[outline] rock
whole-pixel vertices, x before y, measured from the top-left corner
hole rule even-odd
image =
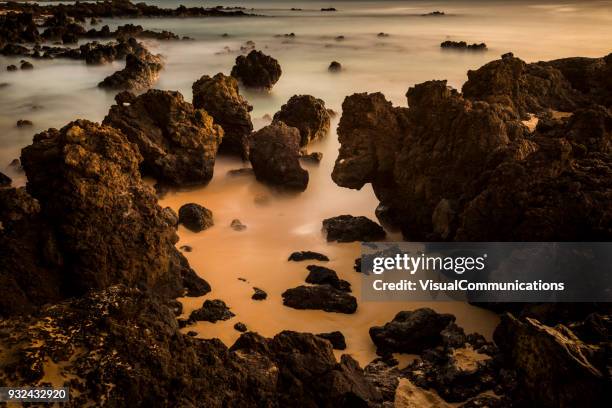
[[[305,146],[313,141],[321,139],[328,134],[330,126],[330,117],[325,107],[325,103],[320,99],[315,98],[310,95],[294,95],[281,108],[273,117],[273,122],[282,122],[291,127],[297,128],[300,133],[300,146]]]
[[[320,333],[315,336],[317,336],[327,340],[331,343],[333,348],[339,350],[346,350],[346,344],[344,336],[340,331],[334,331],[327,333]]]
[[[235,231],[244,231],[247,227],[246,225],[242,224],[240,220],[236,219],[235,219],[231,221],[230,227]]]
[[[347,292],[351,292],[350,286],[351,287],[350,283],[344,280],[339,279],[335,271],[331,269],[324,267],[316,265],[308,265],[307,268],[310,272],[305,281],[311,284],[328,284],[336,289]]]
[[[369,382],[373,383],[381,393],[384,401],[390,403],[389,406],[394,407],[394,402],[396,398],[396,393],[399,383],[400,372],[397,366],[399,362],[389,355],[388,358],[377,358],[370,362],[364,369],[365,375]],[[387,405],[383,405],[385,408]]]
[[[186,336],[195,337],[199,334],[197,332],[193,331],[188,331],[186,334],[188,335]]]
[[[302,152],[300,156],[300,159],[304,161],[312,163],[319,164],[322,159],[323,155],[321,152],[313,152],[308,154],[303,152]]]
[[[342,66],[339,62],[335,61],[332,61],[329,66],[328,69],[329,72],[339,72],[342,70]]]
[[[97,87],[109,89],[123,89],[135,91],[142,91],[151,87],[157,80],[160,72],[163,67],[163,63],[160,55],[155,55],[143,48],[137,53],[127,55],[124,69],[117,71],[99,83]]]
[[[238,83],[235,78],[219,73],[213,77],[205,75],[193,84],[193,104],[196,109],[204,109],[224,131],[224,136],[218,151],[236,154],[246,160],[248,156],[248,138],[252,131],[253,127],[249,113],[253,107],[239,94]]]
[[[507,362],[516,369],[518,383],[516,399],[525,401],[530,406],[552,407],[559,406],[603,406],[611,398],[609,384],[597,363],[598,348],[584,343],[578,339],[572,331],[562,324],[552,327],[544,325],[535,319],[527,318],[519,320],[510,314],[505,314],[494,333],[494,339]]]
[[[340,36],[336,36],[335,39],[337,41],[342,41],[346,38],[345,37],[344,35],[338,35]]]
[[[28,120],[21,119],[16,122],[16,125],[18,128],[29,127],[33,126],[33,123],[29,120]]]
[[[311,251],[300,251],[298,252],[294,252],[289,256],[288,261],[295,261],[297,262],[307,260],[329,261],[329,259],[326,255],[319,253]]]
[[[323,220],[323,228],[327,233],[327,241],[347,242],[362,241],[375,241],[382,240],[387,236],[382,227],[366,217],[362,216],[355,217],[350,215],[341,215]]]
[[[390,37],[389,36],[389,34],[387,33],[381,32],[377,34],[377,37],[382,38]]]
[[[247,327],[244,323],[240,322],[238,322],[234,325],[234,329],[242,333],[246,332],[247,331]]]
[[[175,228],[167,214],[157,203],[153,190],[142,181],[139,170],[142,157],[135,146],[117,129],[78,119],[59,130],[51,129],[34,136],[34,143],[22,150],[21,161],[27,177],[27,191],[40,205],[40,214],[53,232],[47,239],[49,261],[40,260],[39,251],[19,257],[21,263],[25,257],[42,265],[51,265],[48,272],[39,272],[41,276],[60,269],[60,281],[55,283],[64,296],[77,296],[91,290],[100,290],[117,283],[148,288],[159,294],[170,297],[182,296],[186,292],[190,295],[200,296],[209,291],[211,287],[196,275],[175,245],[178,240]]]
[[[308,172],[301,167],[299,161],[300,135],[298,129],[288,126],[281,122],[276,122],[261,129],[252,135],[250,149],[250,160],[257,179],[284,189],[302,191],[306,189],[308,182]]]
[[[441,332],[451,323],[455,321],[455,316],[448,314],[439,314],[428,308],[422,308],[411,311],[403,311],[398,313],[391,322],[386,323],[384,326],[374,326],[370,328],[369,334],[377,348],[377,354],[382,355],[395,352],[399,353],[418,354],[425,349],[434,347],[442,342]]]
[[[251,297],[254,300],[265,300],[267,297],[267,293],[261,289],[256,287],[253,287],[254,293]]]
[[[194,232],[199,232],[209,228],[214,225],[212,212],[208,209],[196,203],[189,203],[181,206],[178,213],[179,223],[184,225],[185,227]]]
[[[22,59],[20,66],[20,69],[23,70],[31,70],[34,68],[33,64],[27,61],[23,61]]]
[[[179,248],[179,249],[185,252],[192,252],[193,248],[191,246],[187,245],[184,245]]]
[[[245,87],[265,89],[270,90],[279,79],[282,72],[281,68],[277,60],[259,51],[253,50],[246,56],[241,55],[236,58],[235,64],[231,72],[231,76],[239,80]]]
[[[129,106],[113,105],[103,123],[114,127],[123,131],[130,141],[137,145],[144,159],[142,166],[143,174],[152,176],[160,182],[178,186],[205,184],[212,178],[217,150],[223,136],[223,131],[204,110],[194,109],[192,105],[185,101],[179,92],[155,90],[151,90],[132,99]]]
[[[468,44],[464,41],[452,41],[448,40],[441,43],[440,46],[441,48],[450,49],[463,50],[480,51],[484,51],[488,48],[485,43],[480,43]]]
[[[421,15],[424,16],[441,16],[445,15],[445,13],[440,11],[434,11],[426,14]]]
[[[212,323],[216,323],[218,321],[222,321],[227,320],[235,316],[223,301],[218,299],[212,300],[204,300],[204,302],[202,307],[191,312],[189,319],[191,321],[207,321]]]
[[[297,309],[308,309],[323,310],[327,312],[333,312],[351,314],[355,312],[357,308],[357,303],[356,298],[343,291],[336,289],[329,285],[317,285],[315,286],[299,286],[285,291],[282,295],[284,305],[290,307]]]
[[[117,93],[114,98],[118,106],[127,106],[131,104],[136,98],[136,94],[135,96],[132,92],[126,91],[122,91],[118,93]]]
[[[330,8],[321,8],[320,10],[324,12],[333,12],[337,11],[337,9],[332,7],[328,7]]]
[[[18,67],[15,65],[11,64],[6,67],[7,71],[17,71]]]

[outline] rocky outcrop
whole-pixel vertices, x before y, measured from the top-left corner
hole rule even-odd
[[[349,215],[342,215],[326,219],[322,221],[323,229],[327,234],[327,241],[347,242],[364,241],[376,241],[384,239],[386,234],[382,227],[373,221],[363,216],[356,217]]]
[[[283,189],[290,190],[304,191],[307,186],[309,177],[307,171],[302,168],[299,161],[300,137],[299,132],[296,128],[290,127],[281,122],[277,122],[267,126],[254,133],[250,143],[250,160],[257,179]]]
[[[117,71],[100,82],[98,86],[102,88],[120,90],[142,91],[151,87],[157,80],[160,72],[163,67],[163,62],[160,55],[154,55],[144,48],[138,50],[138,52],[127,54],[125,67],[121,70]]]
[[[248,138],[254,128],[249,113],[253,107],[240,95],[237,80],[232,77],[219,73],[213,77],[205,75],[193,84],[193,104],[196,109],[204,109],[212,116],[215,122],[223,128],[224,132],[223,140],[219,148],[219,152],[226,152],[239,155],[244,159],[248,159]]]
[[[150,288],[166,296],[180,296],[186,293],[199,296],[211,290],[208,284],[197,277],[184,258],[174,246],[178,239],[175,229],[176,220],[158,205],[153,190],[144,184],[140,176],[139,167],[142,157],[135,146],[117,129],[82,120],[68,124],[60,130],[50,129],[35,136],[33,144],[23,149],[21,161],[27,177],[27,192],[39,202],[41,216],[53,232],[51,237],[45,239],[46,254],[39,265],[51,265],[50,270],[61,270],[61,281],[56,286],[64,296],[79,295],[91,290],[102,289],[117,283]],[[31,254],[20,258],[36,263],[41,256]],[[36,219],[36,210],[27,211]]]
[[[339,278],[334,270],[324,267],[316,265],[308,265],[307,268],[309,273],[305,280],[307,283],[314,284],[328,284],[337,289],[342,291],[351,292],[351,286],[349,282]]]
[[[307,286],[303,285],[298,287],[286,290],[282,295],[284,305],[290,307],[297,309],[309,309],[322,310],[328,312],[346,313],[350,314],[355,312],[357,308],[357,303],[356,298],[344,291],[336,289],[330,285],[324,284],[323,285]]]
[[[241,55],[236,58],[236,62],[231,72],[231,76],[239,80],[245,87],[269,90],[278,82],[282,72],[281,68],[277,60],[267,55],[260,51],[252,50],[247,56]]]
[[[291,127],[297,128],[300,133],[300,146],[304,147],[311,142],[317,140],[321,139],[328,134],[330,126],[330,117],[325,107],[325,102],[310,95],[294,95],[281,108],[273,117],[274,122],[282,122]]]
[[[179,186],[206,184],[212,177],[216,153],[223,136],[223,131],[204,110],[196,109],[189,103],[184,101],[183,97],[179,92],[152,90],[140,96],[131,98],[129,106],[121,104],[113,105],[103,122],[122,131],[132,143],[135,143],[144,159],[141,166],[144,174],[152,176],[162,183]]]
[[[199,232],[208,228],[214,225],[212,212],[208,209],[196,203],[183,204],[179,209],[178,218],[178,222],[193,232]]]
[[[469,44],[464,41],[452,41],[448,40],[441,43],[440,47],[444,49],[464,50],[475,51],[484,51],[488,48],[485,43],[477,43]]]
[[[299,252],[294,252],[289,256],[288,260],[291,261],[296,261],[296,262],[308,260],[329,261],[329,259],[326,255],[312,251],[297,251]]]
[[[235,314],[231,312],[229,308],[224,301],[216,299],[212,300],[204,300],[204,302],[202,307],[191,312],[189,319],[191,321],[207,321],[215,324],[218,321],[222,321],[227,320],[235,316]]]
[[[328,340],[331,343],[333,348],[337,350],[346,350],[346,342],[343,334],[339,331],[334,331],[327,333],[320,333],[315,336]]]

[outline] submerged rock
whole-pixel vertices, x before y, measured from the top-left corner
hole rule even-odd
[[[248,156],[248,138],[252,131],[253,127],[249,113],[253,107],[239,94],[238,83],[235,78],[219,73],[213,77],[205,75],[192,85],[194,108],[206,110],[208,114],[212,116],[215,122],[223,128],[224,136],[218,151],[236,154],[246,160]]]
[[[310,95],[294,95],[281,108],[273,117],[274,122],[282,122],[291,127],[297,128],[300,133],[300,146],[305,146],[313,141],[321,139],[328,134],[330,127],[330,117],[325,107],[325,102]]]
[[[160,182],[178,186],[205,184],[212,178],[217,150],[223,136],[223,131],[204,110],[196,109],[189,103],[184,101],[183,97],[179,92],[155,90],[150,90],[144,94],[130,98],[129,107],[120,104],[112,106],[103,123],[122,130],[131,142],[137,145],[144,159],[142,166],[143,173],[152,176]],[[121,101],[127,97],[122,96]]]
[[[246,56],[241,55],[236,58],[235,64],[231,72],[231,76],[239,80],[244,86],[252,88],[271,89],[281,76],[282,70],[277,60],[267,55],[260,51],[253,50]]]
[[[212,211],[196,203],[183,204],[179,209],[178,218],[178,222],[193,232],[199,232],[209,228],[214,225]]]
[[[332,331],[334,332],[316,334],[316,336],[327,340],[331,343],[333,348],[339,350],[346,350],[346,344],[344,335],[339,331]]]
[[[235,231],[243,231],[248,227],[242,223],[239,219],[235,219],[231,221],[230,227]]]
[[[310,272],[307,277],[305,281],[311,284],[328,284],[337,289],[342,291],[351,292],[351,286],[349,282],[338,278],[337,274],[334,270],[324,267],[316,265],[308,265],[307,268]]]
[[[218,299],[212,300],[204,300],[204,302],[202,307],[191,312],[189,319],[191,321],[207,321],[213,323],[222,320],[227,320],[235,316],[223,301]]]
[[[294,252],[289,256],[288,261],[295,261],[297,262],[306,260],[310,260],[329,261],[329,259],[326,255],[319,253],[311,251],[300,251],[298,252]]]
[[[362,216],[355,217],[350,215],[343,215],[323,220],[323,228],[327,234],[327,241],[347,242],[362,241],[377,241],[385,238],[386,234],[382,227],[366,217]]]
[[[284,189],[302,191],[306,189],[308,182],[308,172],[302,168],[299,162],[300,137],[298,129],[288,126],[281,122],[277,122],[267,126],[254,133],[251,140],[250,160],[257,179]]]
[[[333,312],[350,314],[355,312],[357,308],[357,303],[356,298],[343,291],[336,289],[330,285],[324,284],[325,285],[307,286],[299,286],[285,291],[282,295],[284,305],[290,307],[297,309],[308,309],[323,310],[327,312]]]

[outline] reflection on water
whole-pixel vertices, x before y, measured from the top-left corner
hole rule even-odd
[[[342,99],[353,92],[381,91],[396,104],[404,104],[407,87],[429,79],[448,79],[451,86],[458,87],[466,80],[466,72],[510,50],[528,62],[576,55],[597,56],[608,54],[612,32],[612,9],[610,1],[527,2],[475,1],[241,1],[222,3],[254,7],[261,18],[142,19],[128,21],[152,29],[164,29],[192,37],[194,41],[146,42],[152,51],[164,54],[167,64],[156,87],[181,91],[187,100],[191,100],[191,84],[203,74],[229,73],[240,46],[249,40],[279,60],[284,73],[270,94],[243,92],[254,107],[253,115],[256,128],[267,123],[261,116],[274,113],[292,94],[308,93],[325,100],[329,107],[340,112]],[[296,196],[279,196],[249,177],[228,178],[225,171],[242,165],[224,157],[218,161],[214,180],[206,188],[169,195],[161,204],[177,208],[188,200],[200,203],[214,211],[216,226],[196,235],[180,229],[181,243],[195,248],[187,255],[194,268],[213,284],[213,292],[207,297],[224,299],[238,316],[226,322],[197,324],[202,337],[219,337],[229,345],[239,334],[231,328],[238,320],[262,334],[271,335],[283,329],[314,331],[342,330],[347,337],[349,350],[363,363],[372,358],[374,352],[367,333],[369,326],[390,320],[398,310],[416,308],[417,304],[390,303],[385,305],[360,302],[358,312],[353,316],[311,311],[299,311],[283,307],[279,295],[286,289],[304,282],[307,264],[286,263],[287,256],[294,250],[319,250],[333,258],[328,266],[336,270],[342,278],[351,281],[359,298],[359,275],[351,269],[360,248],[355,244],[327,244],[320,232],[321,219],[345,213],[372,217],[377,202],[369,186],[358,192],[339,188],[329,179],[338,146],[335,132],[310,150],[324,152],[322,165],[310,167],[310,183],[307,192]],[[34,61],[34,71],[7,73],[3,66],[19,62],[19,58],[0,57],[0,93],[0,170],[24,183],[24,177],[5,167],[30,142],[33,133],[51,127],[59,127],[78,117],[101,121],[113,101],[113,94],[97,89],[96,84],[123,64],[89,67],[80,61]],[[478,330],[489,336],[495,323],[494,315],[466,305],[447,303],[434,305],[437,310],[454,313],[467,331]],[[439,43],[447,39],[488,43],[489,51],[482,53],[466,53],[440,50]],[[267,290],[269,299],[260,303],[250,300],[253,285]],[[160,0],[148,2],[175,8],[176,4],[203,5],[197,0],[181,1]],[[340,61],[346,70],[339,74],[328,74],[327,67],[332,60]],[[248,226],[246,231],[236,233],[228,225],[236,217]],[[34,128],[16,129],[16,119],[32,119]],[[440,18],[420,16],[436,9],[448,13]],[[186,301],[186,312],[201,305],[202,299]],[[129,22],[124,19],[105,19],[111,28]],[[270,196],[268,205],[256,205],[255,198],[262,195]],[[338,13],[320,13],[320,7],[337,7]],[[274,36],[294,32],[295,40]],[[389,33],[389,37],[377,38],[379,32]],[[305,11],[289,11],[292,6]]]

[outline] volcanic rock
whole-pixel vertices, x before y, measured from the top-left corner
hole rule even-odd
[[[178,222],[193,232],[199,232],[209,228],[214,225],[212,212],[208,209],[196,203],[183,204],[179,209],[178,218]]]
[[[323,310],[327,312],[333,312],[350,314],[355,312],[357,308],[357,303],[356,298],[343,291],[336,289],[330,285],[305,286],[299,286],[285,291],[282,295],[284,305],[290,307],[297,309],[308,309]]]
[[[235,64],[231,72],[231,76],[239,80],[244,86],[252,88],[271,89],[281,76],[282,70],[277,60],[259,51],[253,50],[246,56],[241,55],[236,58]]]
[[[263,290],[259,288],[255,287],[252,289],[254,290],[254,294],[250,297],[254,300],[265,300],[267,297],[267,293]]]
[[[346,344],[344,336],[340,331],[332,331],[334,332],[316,334],[316,336],[327,340],[331,343],[333,348],[339,350],[346,350]]]
[[[351,292],[350,283],[344,280],[339,279],[335,271],[331,269],[324,267],[316,265],[308,265],[307,268],[310,272],[305,281],[311,284],[328,284],[336,289],[347,292]]]
[[[319,253],[311,251],[301,251],[297,252],[294,252],[289,256],[288,261],[295,261],[297,262],[307,260],[329,261],[329,259],[326,255]]]
[[[300,146],[305,146],[313,141],[321,139],[328,134],[330,126],[330,117],[325,107],[325,103],[320,99],[315,98],[310,95],[294,95],[281,108],[273,117],[273,122],[282,122],[291,127],[297,128],[300,133]]]
[[[247,327],[244,323],[240,322],[239,322],[234,325],[234,329],[242,333],[247,331]]]
[[[227,320],[235,316],[223,301],[218,299],[212,300],[204,300],[204,302],[202,307],[193,311],[190,315],[189,318],[190,321],[206,321],[214,323],[220,320]]]
[[[16,125],[18,128],[29,127],[33,126],[33,123],[29,120],[27,120],[21,119],[17,121]]]
[[[323,220],[323,228],[327,233],[327,241],[347,242],[362,241],[375,241],[384,239],[386,234],[382,227],[366,217],[362,216],[355,217],[350,215],[341,215]]]
[[[126,64],[124,68],[107,77],[98,84],[99,87],[109,89],[125,89],[135,91],[141,91],[150,88],[157,80],[160,72],[163,67],[163,63],[160,55],[151,54],[148,50],[142,48],[139,52],[126,55]]]
[[[328,69],[329,72],[339,72],[342,70],[342,66],[339,62],[335,61],[332,61],[329,66]]]

